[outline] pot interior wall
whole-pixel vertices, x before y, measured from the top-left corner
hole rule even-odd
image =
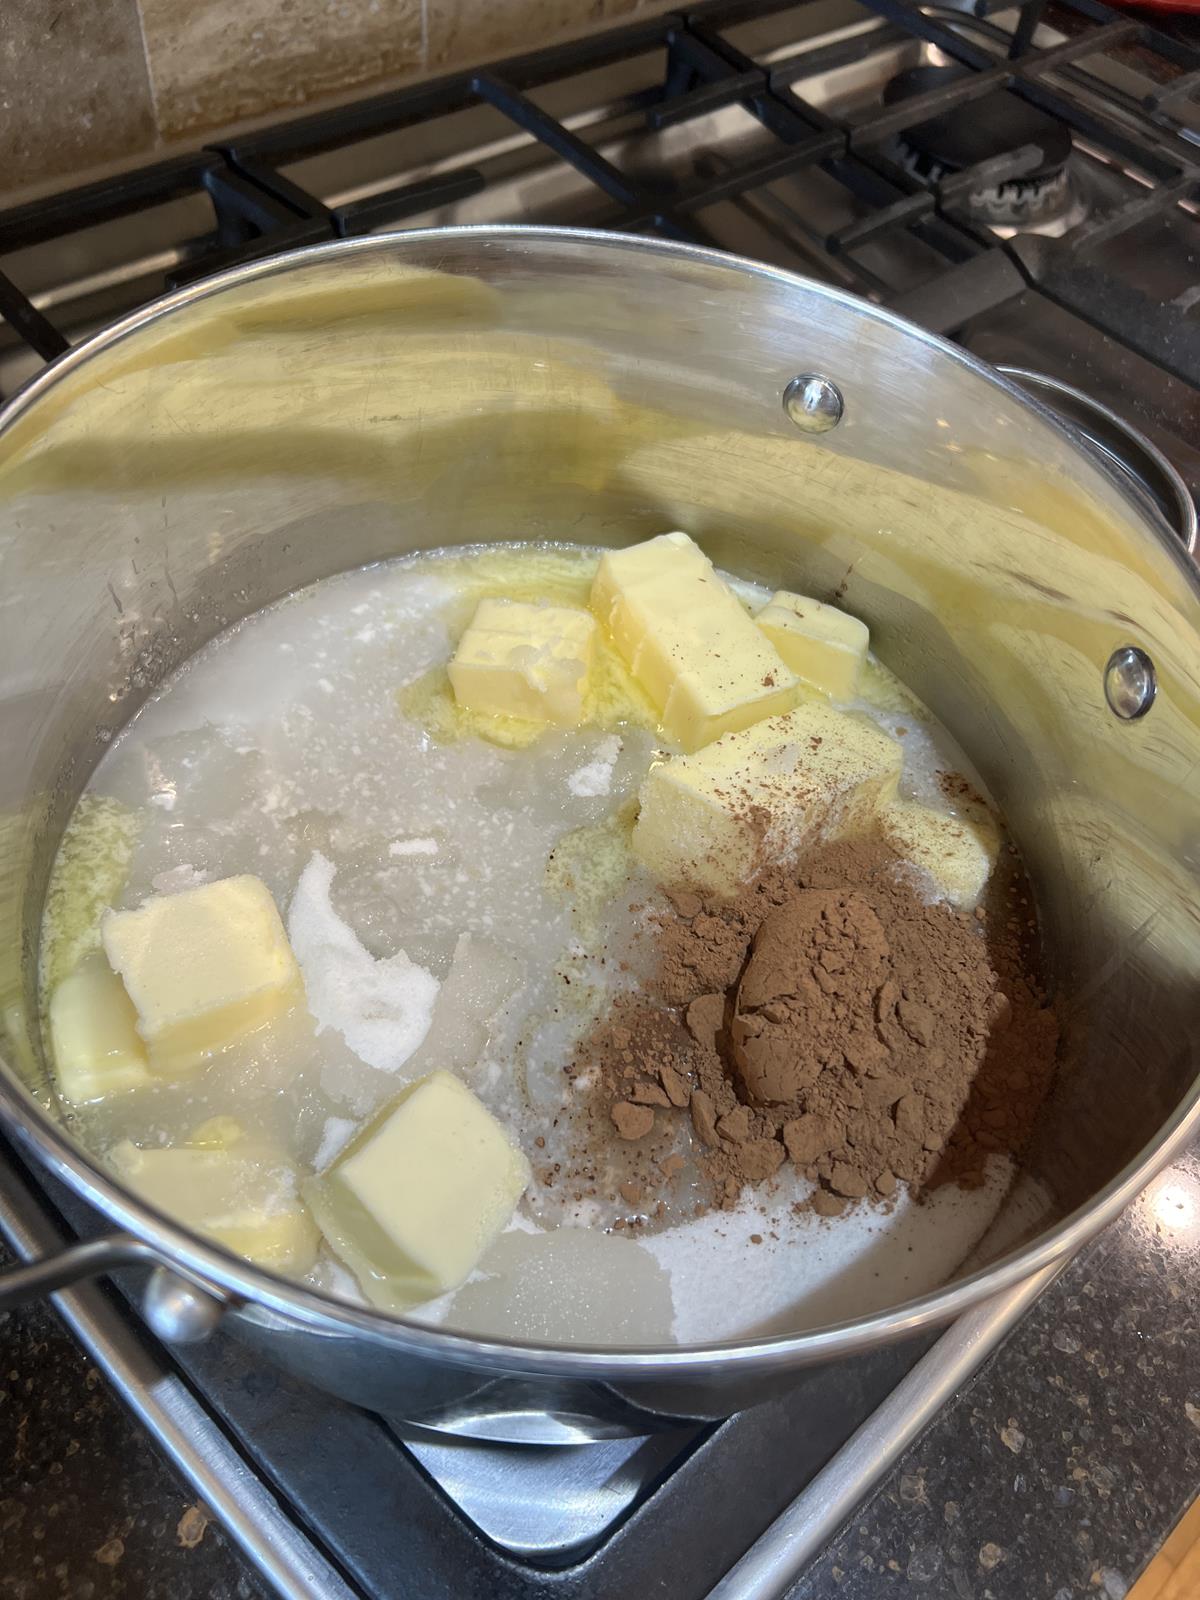
[[[1007,815],[1037,884],[1056,980],[1067,1011],[1067,1065],[1033,1160],[1067,1210],[1093,1196],[1158,1130],[1197,1077],[1200,859],[1195,776],[1200,755],[1200,605],[1182,559],[1149,531],[1095,467],[1029,405],[935,345],[817,287],[657,246],[536,236],[450,234],[370,241],[197,298],[90,354],[14,415],[0,441],[0,740],[4,860],[0,891],[0,982],[10,1063],[41,1098],[47,1095],[34,1018],[34,954],[47,868],[64,821],[106,743],[162,677],[226,625],[318,577],[422,547],[515,537],[620,544],[677,526],[690,530],[720,563],[748,577],[837,599],[869,622],[879,656],[921,695],[968,750]],[[1105,706],[1104,663],[1124,643],[1146,649],[1158,669],[1158,700],[1144,720],[1122,723]],[[788,379],[807,370],[829,374],[846,396],[843,424],[818,439],[798,432],[779,403]],[[1002,1216],[990,1253],[1012,1244],[1013,1224]]]

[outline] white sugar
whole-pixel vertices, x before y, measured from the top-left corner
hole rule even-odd
[[[354,1133],[357,1125],[353,1120],[334,1116],[326,1120],[314,1159],[314,1169],[318,1172],[324,1172],[342,1151]]]
[[[602,740],[596,748],[596,759],[572,772],[567,781],[570,792],[577,797],[596,797],[610,794],[614,766],[623,744],[618,736],[612,735]]]
[[[670,1274],[675,1313],[673,1333],[680,1343],[689,1344],[815,1328],[906,1301],[940,1286],[957,1270],[987,1228],[1012,1178],[1009,1160],[992,1157],[982,1187],[968,1192],[947,1184],[919,1203],[901,1189],[889,1214],[863,1205],[834,1220],[792,1210],[794,1201],[811,1191],[802,1181],[784,1182],[768,1200],[746,1190],[736,1211],[714,1211],[639,1241]]]
[[[351,1050],[369,1065],[388,1072],[396,1072],[422,1042],[429,1029],[439,985],[430,972],[412,962],[402,950],[385,959],[375,960],[331,905],[331,888],[336,869],[320,852],[315,852],[301,875],[288,914],[288,936],[302,971],[309,1008],[320,1030],[329,1027],[341,1033]]]

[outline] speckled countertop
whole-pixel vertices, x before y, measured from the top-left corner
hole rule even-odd
[[[256,1600],[264,1594],[224,1537],[149,1441],[134,1425],[51,1309],[37,1305],[0,1316],[0,1600],[37,1600],[59,1596],[79,1600]]]
[[[1200,1151],[1173,1167],[1053,1285],[989,1364],[947,1409],[793,1590],[792,1600],[933,1596],[940,1600],[1120,1600],[1200,1485]],[[131,1423],[52,1313],[36,1307],[0,1318],[4,1378],[0,1399],[0,1600],[127,1598],[134,1600],[250,1600],[263,1592],[221,1532]]]
[[[1053,1285],[993,1359],[945,1411],[793,1591],[793,1600],[933,1596],[940,1600],[1121,1600],[1200,1486],[1200,1151],[1195,1150],[1163,1174]]]

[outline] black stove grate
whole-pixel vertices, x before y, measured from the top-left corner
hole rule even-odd
[[[1150,226],[1193,226],[1200,199],[1200,133],[1190,126],[1200,88],[1200,50],[1094,0],[1055,0],[1052,22],[1065,41],[1042,48],[1035,43],[1047,0],[1033,0],[1004,12],[1005,28],[984,0],[970,14],[899,0],[860,0],[862,11],[881,19],[887,39],[919,40],[965,71],[912,98],[835,117],[803,98],[813,72],[862,59],[881,46],[879,27],[763,63],[734,41],[743,24],[809,9],[784,0],[720,0],[686,14],[665,16],[509,60],[488,71],[466,71],[269,127],[199,152],[16,207],[0,215],[0,260],[16,251],[189,195],[208,199],[212,223],[160,277],[161,290],[288,248],[395,226],[481,191],[486,175],[470,164],[331,207],[282,169],[317,155],[483,104],[582,174],[606,204],[602,225],[708,244],[703,212],[722,201],[772,204],[768,186],[809,170],[833,179],[854,197],[856,215],[808,245],[837,260],[838,281],[946,332],[1032,286],[1173,373],[1200,383],[1200,331],[1172,306],[1125,286],[1103,257],[1105,249]],[[979,189],[1018,181],[1038,166],[1042,152],[1030,144],[959,171],[921,175],[896,159],[895,141],[907,128],[1007,93],[1066,124],[1093,159],[1122,174],[1116,198],[1057,237],[1001,236],[971,215],[965,201]],[[654,52],[662,57],[657,86],[641,95],[638,108],[647,130],[665,130],[734,105],[754,118],[774,147],[741,160],[706,162],[695,177],[658,182],[619,168],[583,135],[542,107],[538,90],[605,65]],[[0,270],[0,313],[39,356],[49,360],[67,348],[69,338],[50,313]],[[933,264],[921,282],[898,291],[870,263],[871,246],[917,240]],[[1152,87],[1139,98],[1097,74],[1096,64],[1123,52],[1136,55]]]

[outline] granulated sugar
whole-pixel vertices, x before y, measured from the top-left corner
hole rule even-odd
[[[439,988],[438,980],[400,951],[385,959],[375,960],[331,905],[331,890],[336,868],[317,851],[301,875],[287,917],[288,936],[302,971],[308,1004],[319,1030],[335,1028],[360,1060],[383,1071],[396,1072],[415,1051],[428,1033]]]
[[[319,1173],[325,1171],[345,1147],[356,1130],[357,1125],[352,1119],[337,1117],[329,1117],[325,1123],[313,1163],[314,1169]]]
[[[608,735],[600,742],[596,749],[594,760],[573,772],[568,779],[568,786],[572,794],[579,797],[594,797],[610,794],[614,766],[621,749],[622,741],[617,735]]]
[[[836,1219],[821,1219],[808,1208],[795,1209],[811,1188],[801,1178],[780,1184],[777,1192],[764,1200],[746,1193],[736,1211],[714,1211],[639,1241],[669,1273],[674,1307],[673,1336],[683,1344],[796,1331],[825,1325],[900,1303],[934,1289],[952,1275],[986,1229],[1012,1178],[1011,1162],[994,1157],[981,1187],[970,1192],[944,1187],[921,1204],[901,1190],[887,1212],[862,1208]]]

